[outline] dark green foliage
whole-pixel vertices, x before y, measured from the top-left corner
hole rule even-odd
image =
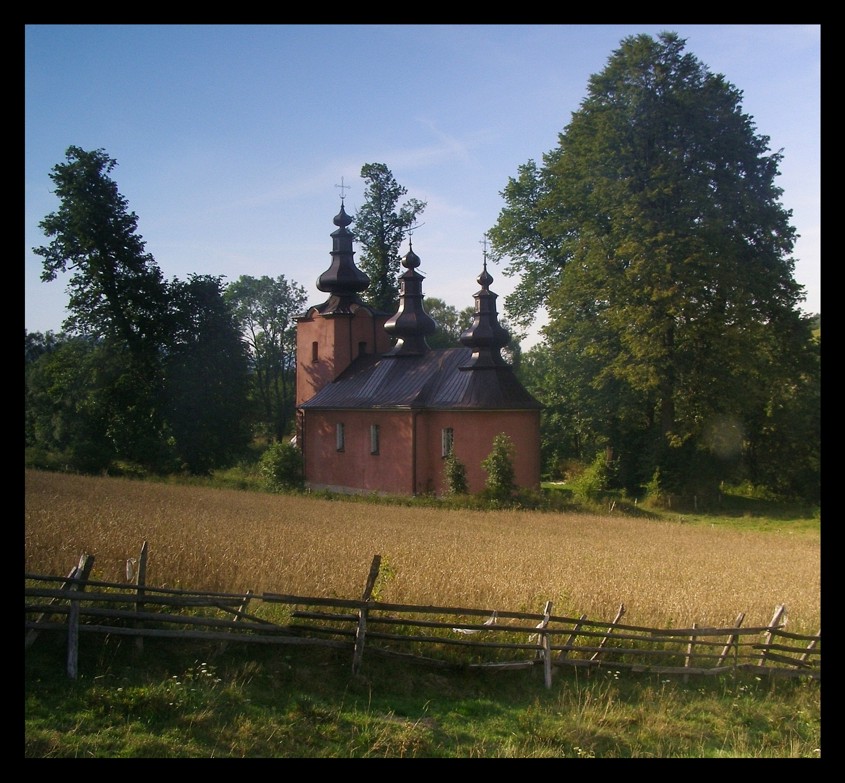
[[[156,428],[150,420],[148,404],[157,394],[158,375],[144,371],[142,359],[132,355],[125,346],[78,337],[61,339],[54,348],[26,366],[25,420],[26,444],[60,456],[65,467],[87,473],[108,472],[116,460],[129,461],[150,470],[160,470],[172,465],[168,458],[168,449],[162,429]]]
[[[416,199],[410,199],[397,208],[398,200],[407,193],[407,189],[397,183],[392,173],[385,164],[371,163],[362,165],[361,176],[366,184],[363,204],[355,213],[353,231],[360,248],[359,267],[369,276],[371,283],[366,293],[366,302],[382,312],[394,313],[398,307],[398,276],[400,269],[399,248],[427,204]]]
[[[145,252],[145,241],[136,233],[138,217],[128,210],[127,200],[118,192],[116,183],[108,176],[118,164],[101,149],[89,152],[72,145],[66,152],[66,162],[57,164],[50,173],[60,205],[59,209],[45,217],[39,225],[44,234],[52,239],[49,245],[33,248],[34,253],[43,257],[42,281],[53,281],[59,272],[70,272],[68,310],[70,314],[64,325],[68,332],[94,335],[126,344],[133,353],[155,349],[163,334],[162,313],[165,309],[167,293],[162,275],[152,256]]]
[[[50,175],[61,203],[58,210],[42,220],[40,227],[52,242],[33,251],[44,258],[42,281],[53,281],[60,272],[70,272],[67,337],[26,335],[26,445],[62,455],[67,466],[87,472],[115,470],[120,463],[145,471],[168,472],[179,469],[202,473],[233,460],[248,438],[243,419],[247,403],[247,354],[235,319],[223,300],[220,278],[193,275],[189,281],[167,284],[136,230],[137,220],[109,175],[117,164],[101,150],[89,152],[70,146],[64,163],[55,166]]]
[[[271,491],[299,490],[304,486],[304,470],[302,452],[298,447],[287,441],[281,441],[271,444],[262,456],[259,462],[259,470],[264,486]]]
[[[485,485],[486,494],[493,499],[500,501],[505,501],[513,498],[517,490],[513,465],[515,454],[515,450],[511,439],[503,432],[494,437],[492,450],[481,464],[487,474]]]
[[[720,482],[747,475],[804,493],[818,483],[818,366],[810,319],[798,310],[804,292],[793,276],[795,232],[775,181],[783,154],[769,151],[769,138],[757,134],[752,119],[741,111],[741,92],[684,51],[684,41],[666,32],[655,39],[643,34],[625,39],[604,70],[590,79],[587,96],[541,167],[529,160],[503,190],[506,206],[489,234],[497,257],[510,259],[509,273],[519,273],[521,282],[506,300],[508,314],[522,325],[529,323],[542,305],[548,310],[546,375],[530,390],[549,407],[543,423],[554,430],[544,434],[545,457],[553,461],[611,447],[621,468],[617,481],[629,489],[648,482],[657,467],[665,480],[687,494],[716,490]],[[799,462],[788,459],[788,444],[801,444]],[[724,449],[726,432],[734,440]]]
[[[287,434],[293,417],[295,401],[296,335],[296,319],[305,310],[306,292],[302,286],[280,275],[276,278],[242,276],[226,287],[224,297],[234,308],[235,314],[250,351],[253,375],[253,396],[258,404],[258,429],[266,432],[273,438],[280,440]]]
[[[468,493],[468,486],[465,465],[457,458],[451,449],[444,460],[444,478],[447,495],[464,495]]]
[[[39,445],[46,450],[65,451],[74,438],[73,427],[84,428],[87,389],[93,378],[89,368],[94,347],[92,342],[83,338],[69,339],[60,339],[49,351],[28,353],[25,368],[25,440],[27,446]],[[37,334],[27,336],[27,349],[33,341],[38,342]]]
[[[183,470],[197,474],[208,473],[212,468],[226,466],[242,455],[251,437],[244,414],[247,408],[248,376],[247,348],[231,307],[224,299],[221,279],[213,276],[193,276],[186,282],[174,281],[171,287],[171,298],[173,325],[166,364],[165,410],[175,454]]]
[[[49,245],[32,249],[43,258],[42,281],[53,281],[59,272],[70,272],[68,317],[64,324],[69,335],[82,335],[98,340],[87,369],[85,409],[99,434],[94,438],[80,435],[75,441],[75,450],[98,455],[96,460],[85,459],[93,467],[111,451],[114,455],[152,468],[159,467],[165,426],[161,409],[164,345],[168,331],[168,290],[160,271],[136,230],[138,216],[128,211],[128,204],[109,175],[117,163],[101,150],[88,152],[73,146],[66,151],[66,162],[55,165],[50,175],[61,206],[38,224],[46,236],[53,238]],[[55,398],[62,399],[61,390],[53,387]],[[77,373],[77,383],[84,377]]]
[[[28,368],[32,363],[43,355],[56,349],[61,343],[67,339],[63,333],[56,334],[50,330],[45,333],[37,332],[30,332],[25,329],[25,363]]]

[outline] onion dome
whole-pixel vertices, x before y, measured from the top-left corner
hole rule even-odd
[[[476,280],[482,287],[474,296],[476,303],[472,323],[460,336],[460,342],[472,350],[471,359],[460,369],[471,369],[507,365],[500,352],[510,341],[510,333],[499,324],[496,307],[497,295],[488,289],[494,278],[488,273],[485,253],[482,272]]]
[[[435,333],[438,324],[425,312],[423,305],[422,281],[425,277],[416,271],[420,264],[420,259],[414,252],[411,246],[408,252],[401,261],[406,270],[399,278],[399,310],[385,323],[384,328],[390,336],[397,339],[397,343],[386,356],[419,355],[429,351],[426,336]]]
[[[322,314],[337,312],[349,312],[352,305],[361,305],[360,292],[366,290],[370,283],[369,277],[354,264],[354,252],[352,248],[353,234],[348,228],[353,219],[345,212],[343,202],[340,211],[332,220],[338,228],[331,235],[333,240],[332,259],[330,267],[319,276],[316,285],[318,290],[330,293],[330,297],[319,309]]]

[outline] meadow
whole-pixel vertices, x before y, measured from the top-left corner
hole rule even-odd
[[[786,604],[789,630],[814,634],[820,627],[820,520],[787,515],[714,517],[672,514],[636,517],[607,513],[453,510],[420,505],[268,493],[26,470],[25,479],[25,572],[65,576],[83,552],[96,555],[92,579],[124,581],[126,562],[149,542],[148,585],[234,592],[249,590],[320,596],[359,597],[374,553],[383,555],[382,601],[537,611],[553,600],[555,613],[611,618],[624,601],[627,623],[648,625],[729,624],[743,611],[746,626],[767,624],[776,605]],[[346,651],[228,645],[223,653],[214,644],[145,640],[142,654],[126,637],[82,636],[78,679],[66,678],[63,635],[42,634],[25,655],[25,758],[450,758],[821,758],[820,680],[771,678],[750,674],[689,679],[603,669],[590,673],[558,668],[550,690],[534,669],[497,673],[435,670],[371,656],[353,677]]]
[[[818,528],[784,521],[755,522],[741,518],[729,525],[670,518],[639,518],[614,514],[456,510],[210,488],[26,470],[25,481],[25,571],[64,576],[84,552],[96,556],[92,579],[124,582],[127,559],[137,556],[145,540],[149,547],[148,585],[231,592],[269,592],[359,598],[374,554],[382,555],[381,601],[537,612],[550,600],[556,613],[612,620],[621,602],[626,605],[626,623],[648,626],[731,625],[739,612],[745,612],[745,625],[767,625],[777,605],[786,605],[789,630],[814,634],[820,626],[820,537]]]

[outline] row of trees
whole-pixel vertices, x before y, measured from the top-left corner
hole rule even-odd
[[[107,470],[121,462],[160,472],[183,470],[201,474],[241,457],[257,430],[279,438],[287,431],[294,403],[295,335],[294,317],[304,308],[305,289],[285,279],[242,277],[226,287],[218,276],[198,275],[166,281],[137,231],[137,218],[109,175],[117,164],[103,150],[89,151],[70,146],[64,162],[55,166],[50,175],[61,206],[39,224],[50,243],[33,250],[43,258],[42,281],[52,281],[61,273],[68,273],[68,314],[62,335],[25,333],[26,377],[25,433],[27,446],[62,456],[69,466],[88,471]]]
[[[626,38],[590,82],[587,96],[541,165],[530,159],[502,191],[505,205],[489,233],[494,259],[519,283],[504,303],[511,332],[527,327],[541,310],[548,315],[543,342],[521,356],[517,340],[510,355],[524,384],[545,405],[541,430],[544,471],[564,477],[568,463],[597,464],[607,488],[703,496],[718,490],[721,482],[746,482],[778,493],[817,501],[820,493],[820,333],[813,333],[815,319],[800,312],[803,290],[794,278],[794,231],[775,182],[782,157],[741,110],[741,93],[684,50],[685,43],[672,33]],[[40,224],[51,243],[34,251],[44,257],[43,281],[70,271],[67,331],[62,335],[27,335],[27,444],[64,453],[77,468],[101,469],[120,459],[159,469],[209,470],[235,458],[258,432],[278,441],[290,430],[294,404],[295,318],[305,307],[304,289],[285,279],[243,277],[228,285],[211,276],[166,282],[135,231],[137,221],[108,175],[116,164],[106,154],[73,148],[51,174],[62,206]],[[426,205],[414,199],[398,204],[406,193],[383,163],[362,166],[366,199],[353,220],[362,268],[372,278],[367,303],[391,313],[398,305],[399,249]],[[429,297],[424,304],[442,329],[428,341],[433,348],[456,346],[473,313]]]

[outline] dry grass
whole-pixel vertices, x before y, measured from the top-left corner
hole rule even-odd
[[[124,582],[126,559],[137,556],[144,541],[149,543],[148,585],[231,592],[252,591],[355,598],[360,595],[374,554],[381,554],[389,580],[382,586],[381,601],[539,612],[550,599],[555,614],[586,614],[592,619],[612,619],[621,602],[628,608],[623,622],[648,626],[729,625],[743,611],[746,626],[767,624],[779,603],[787,606],[790,631],[814,633],[820,628],[820,540],[818,534],[758,532],[611,516],[496,511],[486,512],[413,508],[171,485],[25,471],[25,570],[31,573],[65,575],[84,552],[96,555],[93,579]]]

